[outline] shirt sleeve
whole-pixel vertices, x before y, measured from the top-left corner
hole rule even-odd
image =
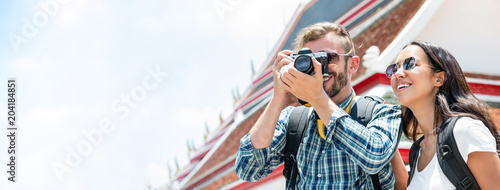
[[[467,164],[468,155],[473,152],[492,152],[496,153],[496,143],[495,139],[491,133],[488,129],[480,120],[476,120],[468,117],[463,117],[457,121],[453,132],[457,146],[462,157]]]
[[[281,158],[281,154],[285,146],[288,121],[289,116],[293,107],[290,106],[281,111],[273,138],[272,144],[268,147],[261,149],[255,149],[252,145],[250,139],[250,135],[246,134],[240,141],[240,147],[236,159],[236,173],[239,178],[245,181],[253,182],[265,177],[274,171],[283,161]]]
[[[400,125],[401,121],[401,112],[399,106],[384,104],[380,104],[375,107],[371,120],[366,127],[354,120],[345,112],[341,109],[335,110],[328,123],[327,136],[328,141],[333,143],[335,147],[343,151],[366,172],[370,174],[378,173],[385,165],[389,163],[397,147],[399,139],[401,135]]]

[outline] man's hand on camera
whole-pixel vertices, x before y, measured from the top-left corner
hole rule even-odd
[[[312,58],[314,67],[315,74],[311,76],[305,73],[299,71],[294,67],[293,63],[285,65],[281,68],[280,72],[282,76],[280,78],[282,83],[285,90],[290,92],[298,98],[305,101],[310,102],[316,101],[326,94],[323,89],[323,78],[322,74],[321,65],[315,58]]]
[[[280,97],[284,98],[286,95],[288,91],[284,88],[285,84],[282,81],[282,77],[281,68],[288,65],[293,65],[294,60],[290,57],[288,56],[293,52],[289,50],[284,50],[280,52],[279,52],[275,60],[273,67],[273,71],[274,91],[274,96]]]

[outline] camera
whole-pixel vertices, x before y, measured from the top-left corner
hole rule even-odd
[[[312,58],[313,56],[320,64],[321,62],[322,72],[323,76],[328,76],[328,62],[329,64],[328,54],[324,51],[322,50],[317,53],[312,53],[311,49],[305,48],[298,52],[298,54],[291,54],[290,57],[294,59],[294,67],[298,70],[302,72],[311,75],[315,74],[314,73],[314,68]]]

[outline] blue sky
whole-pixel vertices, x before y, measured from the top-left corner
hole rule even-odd
[[[0,186],[4,189],[145,189],[151,184],[154,188],[168,181],[167,164],[174,166],[174,158],[178,159],[181,166],[188,164],[186,140],[194,140],[196,146],[201,146],[206,122],[211,130],[218,128],[220,112],[225,118],[233,112],[232,90],[238,88],[241,94],[251,83],[251,71],[250,60],[254,60],[255,68],[259,69],[293,13],[298,2],[281,0],[271,1],[212,0],[162,1],[153,0],[135,1],[67,0],[23,0],[2,2],[0,8],[0,80],[6,83],[10,77],[17,80],[17,101],[18,147],[16,184],[7,180],[6,167],[1,167]],[[7,139],[3,134],[0,139],[0,163],[7,163]],[[1,88],[0,99],[6,101],[6,85]],[[7,115],[7,104],[3,104],[0,115]],[[6,127],[1,127],[0,134],[7,133]],[[7,123],[6,117],[1,117],[0,122]]]

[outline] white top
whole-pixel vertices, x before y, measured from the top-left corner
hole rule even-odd
[[[496,143],[494,138],[490,132],[480,120],[475,120],[468,117],[462,117],[457,121],[453,131],[456,143],[460,153],[467,164],[468,155],[473,152],[496,152]],[[455,186],[450,182],[441,169],[437,159],[437,155],[435,154],[430,162],[421,172],[415,171],[411,182],[407,189],[410,190],[432,189],[439,190],[456,190]],[[420,150],[418,155],[420,157]],[[418,160],[416,164],[418,165]]]

